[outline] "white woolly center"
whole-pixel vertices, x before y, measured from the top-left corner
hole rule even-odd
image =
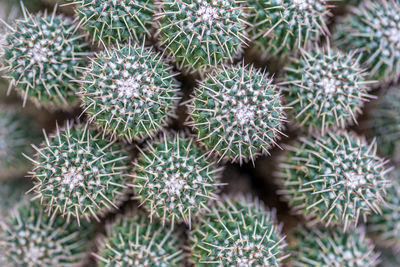
[[[39,260],[45,256],[44,252],[45,248],[43,247],[39,247],[35,246],[32,242],[31,244],[30,242],[29,247],[25,252],[25,256],[24,254],[25,259],[30,259],[26,262],[38,263],[41,261]]]
[[[49,49],[40,43],[36,43],[30,50],[30,52],[29,52],[32,58],[32,62],[33,61],[37,63],[40,63],[49,61]]]
[[[165,183],[165,187],[164,191],[171,195],[176,195],[180,196],[181,192],[185,185],[185,182],[178,174],[174,175],[169,179],[167,179]]]
[[[207,4],[203,3],[203,7],[202,5],[197,12],[197,13],[202,21],[212,23],[214,19],[215,19],[218,17],[219,9],[217,8],[212,7]]]
[[[333,78],[328,78],[326,77],[322,79],[321,83],[321,87],[325,89],[326,94],[330,94],[328,95],[335,93],[337,91],[337,87],[341,84],[340,83],[337,79]]]
[[[130,98],[135,97],[133,96],[138,97],[138,90],[140,86],[139,82],[135,79],[133,78],[127,78],[129,79],[117,80],[117,88],[119,97]]]
[[[396,47],[399,47],[400,45],[400,29],[396,27],[392,27],[394,28],[388,29],[386,33],[391,43],[396,44]]]
[[[64,185],[68,186],[70,190],[71,190],[81,183],[82,182],[84,178],[83,176],[78,169],[74,167],[70,167],[69,169],[63,168],[62,171],[62,178],[63,178],[61,182]]]
[[[303,9],[312,8],[313,6],[313,1],[316,1],[314,0],[294,0],[293,2],[298,8]]]
[[[240,125],[244,125],[248,123],[249,121],[253,120],[255,115],[254,108],[248,105],[242,104],[244,103],[239,102],[237,106],[232,108],[232,111],[236,117],[236,118]]]
[[[353,190],[366,183],[366,181],[363,174],[351,173],[350,174],[346,176],[348,180],[344,183],[349,187],[353,189]]]

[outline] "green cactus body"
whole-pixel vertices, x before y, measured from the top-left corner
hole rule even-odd
[[[225,196],[219,201],[203,216],[199,220],[194,226],[190,233],[191,259],[195,262],[195,266],[279,266],[285,257],[284,248],[286,244],[280,233],[280,228],[277,224],[274,212],[267,211],[258,199],[254,200],[250,198],[240,197],[232,198]]]
[[[369,81],[364,78],[366,74],[354,59],[349,55],[327,49],[316,49],[309,52],[303,51],[301,59],[295,59],[287,68],[285,75],[282,79],[283,83],[283,87],[288,105],[292,107],[292,117],[297,125],[307,128],[311,131],[321,130],[323,134],[329,128],[333,128],[337,127],[344,128],[351,122],[357,123],[356,116],[360,113],[365,101],[369,100],[372,96],[367,93],[369,89],[367,86]]]
[[[229,61],[231,62],[241,49],[242,45],[246,42],[245,29],[245,14],[242,7],[242,2],[238,0],[202,0],[198,1],[192,0],[188,0],[178,1],[175,0],[171,1],[160,2],[161,10],[157,16],[159,19],[159,37],[168,55],[173,57],[181,69],[192,71],[198,70],[205,71],[222,63]]]
[[[153,134],[166,124],[169,116],[173,114],[178,99],[177,95],[178,87],[169,66],[163,63],[159,54],[135,45],[106,51],[97,56],[85,73],[82,83],[82,89],[81,93],[84,105],[83,107],[89,115],[90,119],[112,134],[129,140],[140,139]]]
[[[312,42],[317,40],[321,35],[328,35],[329,31],[326,25],[326,17],[329,12],[327,6],[327,1],[323,0],[248,0],[248,4],[251,9],[248,21],[250,25],[249,30],[249,36],[253,41],[257,47],[268,55],[273,55],[288,54],[293,52],[299,48],[306,48]]]
[[[122,200],[127,187],[125,184],[130,162],[129,155],[120,144],[101,139],[101,134],[83,125],[76,125],[72,127],[68,122],[66,128],[62,130],[57,129],[55,135],[49,138],[37,149],[37,154],[33,162],[35,166],[31,173],[35,184],[34,188],[37,196],[50,212],[59,213],[68,219],[72,216],[77,218],[79,224],[80,216],[89,220],[91,216],[98,220],[98,216],[117,206]]]
[[[311,266],[360,267],[372,267],[377,265],[379,254],[375,253],[374,246],[371,241],[365,235],[363,228],[352,228],[351,231],[343,232],[342,229],[334,228],[315,227],[314,229],[300,228],[295,231],[289,243],[291,247],[292,261],[290,266],[296,267]]]
[[[68,18],[53,13],[53,15],[26,15],[25,19],[16,21],[14,28],[7,31],[6,38],[6,45],[4,49],[4,67],[6,70],[6,77],[16,86],[16,90],[24,97],[24,105],[28,98],[32,100],[37,104],[57,108],[68,107],[76,102],[77,98],[76,93],[78,89],[78,84],[73,81],[79,78],[81,72],[79,67],[83,67],[85,62],[84,60],[85,56],[88,52],[88,46],[83,35],[76,33],[76,25]]]
[[[220,157],[236,162],[252,160],[261,153],[265,154],[279,136],[284,118],[284,108],[281,104],[280,95],[270,79],[263,73],[252,68],[248,70],[243,66],[221,70],[209,76],[196,90],[191,109],[191,120],[188,124],[193,127],[197,133],[199,141],[211,152],[216,154]]]
[[[91,35],[96,41],[100,41],[109,44],[121,43],[132,40],[142,43],[143,38],[150,35],[153,18],[154,6],[152,0],[120,0],[116,1],[92,0],[78,0],[80,1],[75,1],[76,7],[75,11],[80,19],[82,25]]]
[[[0,237],[1,241],[1,247],[4,252],[4,256],[12,266],[30,266],[34,267],[53,266],[82,266],[87,259],[90,239],[93,231],[89,225],[79,227],[75,224],[66,222],[62,217],[49,217],[37,201],[31,202],[25,202],[21,203],[15,211],[8,217],[7,222],[3,227],[5,228]]]
[[[351,50],[356,50],[360,58],[360,64],[368,69],[372,78],[386,82],[399,79],[400,73],[400,7],[399,2],[392,0],[378,0],[374,1],[366,0],[359,7],[351,9],[351,13],[339,24],[333,38],[336,45],[344,51]]]
[[[222,169],[218,167],[216,163],[206,158],[203,152],[194,145],[193,139],[185,138],[179,134],[171,135],[164,134],[162,138],[152,144],[149,144],[146,150],[142,151],[135,165],[134,184],[132,185],[140,200],[150,212],[151,217],[155,216],[162,219],[163,225],[167,220],[171,222],[180,221],[190,224],[191,220],[191,216],[196,216],[209,206],[210,202],[217,198],[218,187],[222,185],[219,182]]]
[[[170,228],[163,227],[161,223],[157,220],[150,221],[145,214],[139,211],[135,211],[135,213],[118,218],[115,223],[110,224],[106,229],[107,235],[101,242],[101,247],[96,257],[100,266],[132,266],[145,267],[149,266],[153,267],[182,266],[183,259],[184,255],[182,242],[179,238],[178,233]]]
[[[301,138],[298,143],[289,148],[280,160],[279,182],[282,188],[279,192],[292,208],[294,213],[304,215],[311,225],[319,221],[326,225],[333,224],[343,224],[345,231],[351,223],[356,225],[361,215],[365,221],[366,215],[380,212],[380,206],[384,203],[383,198],[385,190],[389,183],[385,174],[390,170],[385,168],[386,161],[376,155],[376,143],[367,144],[364,138],[342,132],[337,133],[329,132],[326,136]]]

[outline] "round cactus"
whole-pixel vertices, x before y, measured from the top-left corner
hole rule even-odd
[[[380,212],[380,206],[384,203],[383,198],[385,190],[389,183],[386,179],[386,173],[390,170],[385,168],[386,161],[376,155],[376,143],[374,142],[368,145],[364,138],[342,132],[335,133],[330,132],[325,136],[301,138],[299,142],[293,146],[289,147],[287,151],[280,160],[279,182],[282,188],[279,192],[292,208],[294,213],[304,215],[311,225],[317,222],[322,222],[326,225],[333,224],[343,224],[345,231],[350,224],[357,224],[360,215],[365,219],[366,215]]]
[[[221,201],[217,201],[210,211],[200,218],[190,233],[191,259],[196,263],[195,266],[280,266],[281,262],[286,256],[284,250],[286,244],[280,233],[280,228],[277,224],[274,212],[266,210],[262,204],[256,199],[246,198],[242,196],[234,198],[224,196]]]
[[[336,228],[332,229],[328,228],[317,227],[312,229],[302,228],[296,230],[289,243],[291,246],[292,261],[290,266],[296,267],[311,266],[338,266],[355,267],[376,266],[379,254],[375,253],[373,243],[365,235],[364,229],[352,228],[351,231],[344,232],[340,229]]]
[[[76,25],[68,18],[58,15],[54,13],[51,15],[37,15],[25,14],[25,18],[21,20],[16,20],[15,24],[13,28],[9,28],[6,34],[6,44],[4,48],[4,60],[3,64],[6,71],[6,76],[16,88],[19,94],[24,97],[24,106],[28,98],[35,102],[36,104],[48,107],[65,108],[75,103],[77,99],[76,92],[78,89],[78,84],[73,81],[79,78],[81,71],[79,67],[83,67],[85,56],[88,51],[88,47],[84,37],[76,32]]]
[[[377,1],[365,0],[359,7],[351,9],[351,13],[338,25],[334,38],[335,44],[344,51],[349,50],[356,50],[360,58],[360,64],[368,68],[373,79],[385,81],[397,80],[400,76],[400,2],[393,0],[375,0]]]
[[[238,0],[202,0],[198,1],[192,0],[187,0],[179,1],[173,0],[173,1],[160,2],[161,10],[157,16],[159,19],[159,37],[161,42],[164,46],[168,55],[172,56],[181,69],[192,71],[198,70],[205,71],[222,63],[232,60],[239,52],[242,46],[246,42],[245,29],[245,14],[243,10],[242,3]]]
[[[7,222],[3,225],[4,231],[0,237],[2,249],[5,257],[12,266],[30,266],[34,267],[45,266],[83,266],[87,258],[87,254],[89,247],[89,240],[92,234],[92,230],[89,224],[79,227],[75,224],[66,222],[62,217],[50,217],[44,211],[38,202],[22,202],[15,211],[7,218]]]
[[[299,59],[294,59],[292,63],[287,67],[287,71],[282,79],[283,83],[283,87],[288,105],[292,107],[292,115],[295,119],[297,125],[307,128],[311,131],[320,130],[324,133],[328,128],[339,127],[343,128],[351,122],[357,123],[356,115],[361,113],[361,109],[365,101],[369,100],[372,96],[366,92],[370,89],[367,87],[368,81],[364,77],[366,74],[361,68],[356,60],[353,60],[352,55],[348,55],[328,49],[316,49],[310,52],[302,51],[302,57]]]
[[[81,20],[80,24],[88,31],[95,40],[104,42],[106,44],[121,43],[131,40],[141,43],[144,38],[150,35],[150,30],[153,23],[153,15],[154,9],[153,0],[123,0],[115,1],[93,0],[80,0],[75,1],[76,7],[75,11]]]
[[[319,39],[320,35],[329,35],[329,31],[326,25],[326,17],[329,13],[326,0],[248,0],[248,4],[250,8],[250,14],[248,20],[250,25],[249,30],[249,36],[257,47],[268,55],[274,55],[287,54],[293,52],[299,48],[306,48],[310,43]]]
[[[45,136],[46,140],[37,151],[36,159],[32,160],[35,166],[31,174],[35,184],[36,198],[40,198],[42,202],[50,212],[60,213],[68,219],[72,216],[77,218],[79,224],[80,216],[89,220],[91,216],[98,220],[98,216],[113,208],[117,208],[118,203],[122,201],[127,188],[125,184],[130,162],[128,153],[124,151],[122,145],[101,139],[101,134],[83,125],[78,124],[73,127],[68,122],[66,128],[61,131],[57,128],[57,132],[50,138]]]
[[[153,134],[166,124],[168,118],[174,110],[178,100],[177,94],[178,86],[171,72],[170,67],[163,63],[159,54],[135,45],[106,51],[98,55],[84,74],[81,93],[84,107],[90,118],[103,128],[115,135],[125,137],[129,140],[142,138]]]
[[[95,256],[98,260],[99,266],[106,266],[108,267],[115,266],[182,266],[183,256],[184,258],[183,245],[179,237],[178,233],[170,228],[164,228],[159,221],[155,220],[150,222],[145,214],[139,211],[135,211],[135,214],[126,215],[117,219],[115,223],[111,224],[106,227],[107,236],[101,241],[100,250]]]
[[[272,81],[267,75],[251,68],[248,70],[243,66],[221,70],[209,76],[197,89],[191,107],[191,120],[188,124],[193,127],[197,133],[199,141],[211,152],[216,153],[221,159],[225,158],[234,162],[252,160],[261,153],[267,153],[269,148],[274,144],[279,135],[284,119],[284,108],[281,104],[280,95]]]
[[[217,167],[216,163],[207,159],[202,151],[195,147],[193,139],[185,138],[179,134],[171,135],[164,134],[162,138],[149,145],[145,151],[141,151],[141,154],[135,164],[136,167],[133,187],[139,197],[141,202],[150,212],[151,218],[154,215],[161,218],[163,225],[166,220],[173,222],[180,221],[190,224],[191,216],[195,216],[207,208],[210,202],[215,199],[218,188],[221,184],[219,182],[222,169]]]

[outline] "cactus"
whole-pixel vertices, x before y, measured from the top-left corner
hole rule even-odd
[[[11,266],[30,266],[34,267],[47,266],[83,266],[86,260],[92,231],[89,225],[78,227],[75,224],[67,222],[60,217],[49,217],[44,211],[37,201],[31,202],[23,201],[17,208],[7,219],[7,223],[3,224],[4,232],[0,235],[1,242],[0,246],[4,253],[3,256],[7,259]]]
[[[294,213],[304,215],[311,225],[321,221],[324,225],[337,224],[343,224],[345,230],[352,224],[358,224],[359,216],[363,216],[364,222],[367,215],[380,212],[380,207],[384,202],[383,198],[389,182],[386,178],[386,173],[391,170],[385,167],[386,162],[376,155],[376,143],[374,142],[368,145],[364,138],[343,132],[330,132],[326,135],[315,137],[302,137],[295,145],[288,147],[287,151],[282,157],[279,165],[280,169],[277,175],[279,176],[278,182],[281,186],[280,193],[292,208]]]
[[[94,40],[108,44],[122,43],[132,39],[140,43],[143,38],[150,35],[153,17],[154,7],[152,0],[123,0],[115,1],[93,0],[75,0],[76,7],[75,11],[80,19],[80,23],[90,34]]]
[[[25,9],[24,19],[16,20],[14,27],[8,28],[6,35],[6,44],[4,48],[4,59],[3,66],[6,72],[6,76],[16,88],[18,92],[24,99],[24,106],[28,98],[38,105],[55,108],[66,108],[77,101],[76,91],[78,90],[78,84],[74,82],[82,72],[77,67],[84,65],[85,56],[88,52],[88,48],[83,35],[76,33],[76,26],[72,20],[62,15],[55,15],[56,10],[50,15],[34,15],[28,14]]]
[[[336,32],[333,37],[336,45],[343,50],[356,50],[357,54],[360,58],[360,64],[368,68],[373,79],[378,79],[383,82],[394,81],[400,77],[400,6],[399,2],[395,0],[375,0],[377,1],[366,0],[358,8],[352,8],[350,13],[337,27]]]
[[[120,144],[101,139],[101,134],[91,129],[86,125],[78,124],[74,126],[68,122],[65,129],[61,130],[57,127],[56,133],[49,138],[45,135],[45,141],[39,148],[35,148],[37,152],[36,156],[33,160],[34,168],[30,175],[34,179],[36,198],[39,198],[48,211],[66,216],[68,221],[71,216],[76,218],[79,224],[81,216],[88,220],[93,216],[96,220],[107,211],[113,208],[118,208],[118,204],[122,201],[127,188],[126,183],[126,177],[129,171],[129,155]]]
[[[144,213],[137,211],[128,215],[120,216],[114,223],[110,224],[106,227],[107,236],[102,240],[98,254],[95,255],[98,261],[98,266],[182,266],[183,257],[184,255],[181,241],[178,234],[170,228],[164,228],[159,221],[155,220],[150,222]]]
[[[200,217],[198,222],[194,226],[190,233],[191,258],[196,264],[196,266],[280,266],[282,261],[286,256],[284,250],[286,244],[280,233],[280,228],[277,224],[274,212],[266,210],[262,203],[257,199],[246,198],[242,195],[234,198],[227,196],[222,197],[220,201],[216,202],[205,215]]]
[[[241,163],[250,159],[254,162],[256,155],[268,153],[269,148],[276,143],[284,118],[284,108],[281,104],[280,95],[272,83],[272,79],[268,78],[266,74],[256,70],[251,67],[248,71],[244,65],[236,67],[222,69],[206,78],[196,91],[191,106],[191,119],[189,123],[197,133],[199,141],[211,152],[217,154],[220,159],[224,158]]]
[[[207,159],[202,151],[195,146],[193,139],[186,138],[179,134],[172,134],[168,135],[164,133],[161,139],[149,145],[145,151],[141,150],[140,156],[135,164],[136,168],[134,176],[133,188],[139,197],[140,201],[150,212],[150,217],[154,216],[161,218],[162,224],[169,220],[173,226],[176,221],[191,224],[191,216],[196,216],[208,207],[210,202],[217,198],[216,194],[218,190],[221,171],[222,169],[217,166],[215,162]]]
[[[297,125],[307,128],[311,131],[321,131],[323,134],[328,128],[338,127],[343,128],[351,122],[357,123],[356,116],[360,113],[364,102],[373,97],[366,92],[370,89],[367,86],[369,82],[364,77],[366,74],[361,68],[356,60],[350,55],[339,52],[333,51],[329,47],[315,50],[309,52],[303,51],[301,59],[294,59],[292,63],[287,67],[287,71],[282,79],[286,98],[289,106],[293,107],[292,117]]]
[[[296,267],[305,266],[340,266],[353,267],[376,266],[379,254],[374,251],[374,246],[371,241],[365,236],[365,232],[363,228],[352,228],[351,231],[344,232],[337,228],[332,228],[316,227],[312,229],[304,228],[300,228],[295,231],[289,243],[291,245],[292,261],[290,266]]]
[[[143,138],[149,135],[151,136],[168,122],[168,117],[172,114],[178,99],[177,95],[178,87],[169,66],[163,63],[159,54],[139,46],[135,45],[109,50],[100,54],[93,60],[91,65],[86,71],[83,77],[81,94],[84,108],[89,115],[90,119],[112,134],[129,140]]]
[[[248,4],[251,9],[248,21],[250,25],[249,30],[249,36],[257,47],[267,55],[279,55],[292,53],[299,48],[306,48],[312,41],[317,41],[320,35],[329,35],[329,31],[326,25],[326,18],[329,13],[327,3],[329,1],[321,0],[248,0]]]
[[[180,69],[192,72],[198,70],[202,72],[225,62],[232,62],[233,58],[241,51],[241,47],[246,43],[247,39],[245,35],[245,13],[240,0],[199,0],[201,1],[187,0],[179,1],[178,0],[159,2],[161,9],[156,15],[158,19],[158,30],[159,40],[165,49],[166,53],[173,58],[178,64]]]

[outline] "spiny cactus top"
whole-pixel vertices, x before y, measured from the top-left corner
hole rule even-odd
[[[16,20],[15,24],[13,28],[8,29],[6,36],[5,52],[3,65],[6,70],[6,75],[16,87],[16,90],[24,97],[24,105],[28,98],[32,100],[37,104],[58,108],[67,107],[77,100],[76,92],[79,86],[73,81],[78,79],[81,73],[80,69],[75,67],[82,67],[84,64],[84,58],[88,51],[87,44],[83,35],[76,33],[76,26],[72,20],[61,15],[55,15],[55,11],[52,15],[33,15],[27,14],[23,20]]]
[[[37,201],[32,202],[22,202],[14,212],[7,218],[7,223],[3,225],[4,231],[0,237],[1,243],[0,248],[4,251],[4,255],[12,266],[30,266],[34,267],[51,266],[81,266],[87,260],[87,253],[89,248],[88,241],[92,234],[92,230],[89,225],[79,227],[74,223],[69,223],[60,217],[49,217]]]
[[[396,0],[366,0],[359,6],[351,9],[351,13],[338,25],[337,30],[334,36],[334,43],[340,48],[344,50],[355,49],[361,56],[360,64],[368,68],[373,79],[377,79],[385,81],[397,80],[400,76],[400,3]]]
[[[173,225],[175,221],[183,221],[189,225],[191,216],[195,216],[208,207],[211,200],[216,199],[216,194],[220,185],[219,181],[221,169],[217,167],[216,163],[207,159],[202,151],[195,147],[193,139],[185,138],[180,134],[170,135],[165,134],[162,138],[149,145],[145,151],[142,151],[135,165],[136,167],[133,186],[141,201],[150,212],[150,216],[160,217],[163,223],[168,219]]]
[[[309,266],[362,267],[372,267],[377,265],[379,254],[374,252],[374,246],[371,241],[366,237],[363,229],[353,228],[347,232],[343,232],[342,229],[334,228],[317,227],[312,229],[303,228],[297,229],[289,243],[291,246],[292,261],[290,266],[297,267]]]
[[[107,44],[127,42],[130,39],[141,43],[143,38],[150,35],[150,31],[153,21],[154,4],[152,0],[114,0],[110,1],[98,0],[75,0],[76,7],[75,11],[81,19],[81,23],[85,29],[89,31],[92,37],[96,40],[100,40]]]
[[[179,64],[181,69],[192,71],[199,69],[203,70],[207,70],[224,62],[232,60],[246,41],[245,32],[245,14],[240,0],[183,0],[181,1],[173,0],[171,1],[160,2],[162,10],[156,15],[159,19],[159,28],[160,40],[169,55],[173,57]]]
[[[157,220],[150,221],[144,213],[135,210],[135,214],[124,215],[117,219],[115,223],[111,224],[106,228],[107,236],[102,241],[101,248],[96,256],[100,266],[105,266],[109,267],[114,266],[151,266],[153,267],[182,266],[183,256],[183,247],[177,231],[173,231],[171,228],[163,227],[161,223]]]
[[[325,0],[248,0],[248,4],[250,8],[250,15],[248,20],[250,24],[249,29],[249,37],[254,41],[255,45],[268,55],[275,55],[291,53],[297,49],[307,47],[310,42],[318,40],[320,35],[328,35],[329,33],[325,20],[328,13],[327,4]]]
[[[23,157],[22,152],[28,155],[34,152],[30,145],[33,143],[39,143],[41,139],[40,136],[40,128],[34,120],[21,114],[16,111],[13,111],[11,107],[0,106],[0,180],[12,177],[19,174],[23,174],[29,167],[29,161]]]
[[[37,150],[37,154],[33,162],[35,166],[31,173],[35,184],[34,190],[49,211],[66,215],[68,219],[72,216],[77,217],[78,223],[82,216],[86,218],[93,217],[98,220],[98,216],[113,207],[117,209],[117,205],[121,200],[125,191],[126,176],[129,170],[130,159],[128,153],[119,144],[101,139],[101,134],[83,125],[78,124],[72,127],[68,122],[66,128],[60,131],[57,127],[57,131],[50,139],[45,136],[46,140]]]
[[[135,45],[112,49],[98,55],[92,62],[91,66],[86,70],[82,83],[82,94],[84,107],[91,119],[114,135],[125,137],[129,140],[142,138],[153,134],[166,124],[168,116],[172,114],[178,99],[177,95],[178,87],[169,66],[164,64],[159,54]]]
[[[277,91],[276,86],[272,84],[272,80],[263,73],[252,68],[248,70],[244,65],[236,67],[223,69],[209,76],[196,90],[191,109],[191,120],[189,124],[194,127],[202,144],[210,151],[217,154],[221,158],[225,158],[237,162],[252,160],[261,153],[267,153],[268,149],[274,144],[280,132],[284,118],[284,108],[281,104],[280,95]]]
[[[343,128],[351,121],[356,122],[356,115],[360,113],[364,102],[368,100],[371,96],[367,94],[368,84],[364,77],[365,73],[351,55],[333,51],[329,47],[325,49],[315,49],[309,52],[302,51],[302,58],[293,60],[292,64],[287,67],[287,71],[282,79],[287,103],[293,108],[291,110],[297,124],[313,131],[322,129],[323,134],[328,128],[335,127],[339,127]]]
[[[346,230],[351,223],[357,224],[360,215],[365,219],[366,215],[379,212],[382,204],[385,190],[389,183],[385,175],[390,170],[385,168],[386,161],[376,155],[376,143],[367,144],[365,139],[352,134],[341,132],[329,132],[326,136],[300,138],[298,143],[290,147],[281,159],[279,175],[282,188],[280,192],[289,203],[295,213],[304,215],[310,220],[310,224],[320,221],[326,225],[333,224],[343,224]]]
[[[191,259],[199,266],[280,266],[281,261],[286,258],[284,250],[286,244],[280,233],[280,228],[276,223],[275,213],[266,210],[264,206],[260,203],[258,199],[254,200],[242,196],[234,198],[227,196],[223,196],[220,201],[217,201],[210,211],[200,218],[190,233]]]

